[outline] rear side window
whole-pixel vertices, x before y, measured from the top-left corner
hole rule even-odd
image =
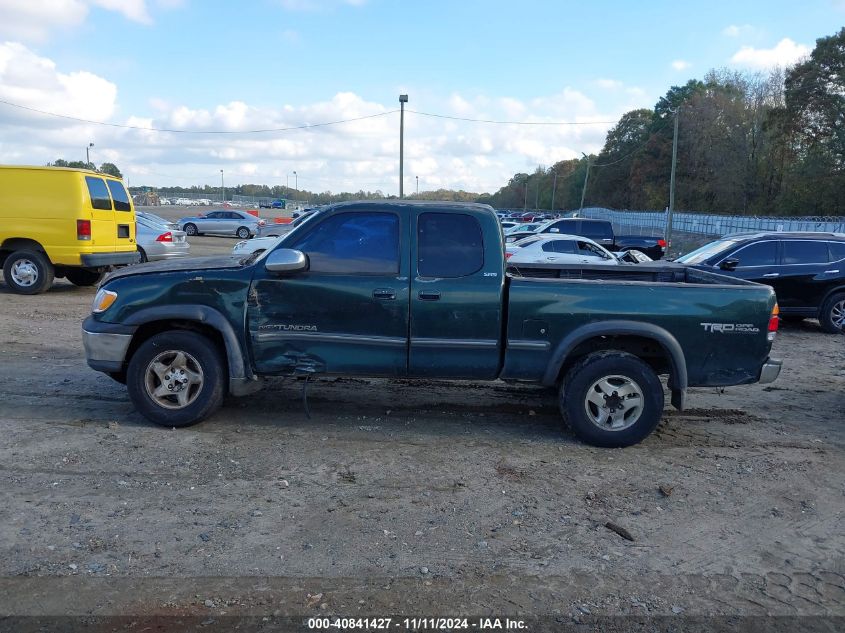
[[[578,234],[579,235],[593,239],[612,239],[613,235],[612,228],[610,224],[602,222],[583,220],[580,227]]]
[[[86,181],[93,209],[112,210],[112,205],[107,186],[102,178],[86,176]]]
[[[341,213],[327,218],[291,247],[307,253],[310,261],[309,270],[313,272],[359,274],[399,274],[399,217],[392,213],[377,212],[373,213]]]
[[[542,250],[545,252],[552,252],[566,254],[576,254],[575,242],[571,240],[550,240],[542,244]]]
[[[114,209],[117,211],[131,211],[131,203],[123,184],[117,181],[107,180],[106,182],[114,203]]]
[[[576,234],[577,220],[563,220],[552,224],[543,231],[546,232],[557,232],[567,234]]]
[[[788,240],[783,242],[783,251],[782,264],[802,264],[827,263],[828,259],[828,253],[827,244],[821,241],[799,240]]]
[[[483,243],[481,226],[476,218],[466,214],[448,213],[423,213],[419,216],[417,229],[418,249],[418,274],[423,277],[455,278],[467,276],[477,272],[483,267]]]
[[[738,267],[761,266],[768,266],[776,264],[777,256],[777,243],[773,241],[755,243],[740,249],[728,257],[730,259],[735,258],[739,260]]]
[[[836,262],[845,259],[845,242],[829,242],[830,258],[830,262]]]

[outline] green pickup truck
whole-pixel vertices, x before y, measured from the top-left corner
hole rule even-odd
[[[100,285],[91,314],[82,325],[88,365],[126,384],[134,406],[148,419],[170,428],[199,422],[220,407],[226,395],[246,395],[260,387],[262,376],[350,375],[535,382],[558,390],[561,413],[575,433],[587,443],[611,447],[628,446],[643,440],[661,421],[665,393],[659,377],[665,374],[673,405],[682,409],[687,387],[735,385],[775,380],[782,363],[768,357],[778,322],[774,293],[771,288],[663,262],[633,266],[573,266],[524,274],[506,270],[502,231],[492,208],[483,204],[395,202],[345,202],[322,209],[266,251],[245,258],[215,257],[138,265],[113,273]]]

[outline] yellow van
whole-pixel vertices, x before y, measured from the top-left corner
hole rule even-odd
[[[54,277],[64,277],[79,287],[96,285],[110,267],[138,262],[134,205],[121,179],[87,170],[54,167],[0,166],[0,262],[6,284],[14,293],[35,294],[51,288]]]

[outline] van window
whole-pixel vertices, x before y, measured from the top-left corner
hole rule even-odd
[[[418,274],[422,277],[455,278],[467,276],[479,271],[483,266],[483,243],[481,227],[477,219],[469,215],[454,213],[423,213],[419,215],[417,232],[418,248]]]
[[[103,179],[89,176],[85,176],[93,209],[108,210],[112,210],[112,205],[108,189]]]
[[[106,181],[114,203],[114,207],[116,211],[131,211],[131,203],[123,184],[117,181],[109,180]]]

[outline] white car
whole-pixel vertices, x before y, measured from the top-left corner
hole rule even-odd
[[[619,265],[620,261],[615,255],[590,239],[579,236],[564,234],[541,234],[525,239],[517,245],[507,245],[506,252],[507,265],[523,263],[586,264]]]
[[[537,222],[535,223],[520,223],[505,229],[504,230],[504,235],[507,236],[519,233],[530,233],[535,231],[546,224],[545,222]]]
[[[280,238],[280,236],[273,236],[271,237],[258,237],[251,239],[238,242],[233,248],[232,254],[238,256],[244,256],[256,253],[260,253],[274,246]]]

